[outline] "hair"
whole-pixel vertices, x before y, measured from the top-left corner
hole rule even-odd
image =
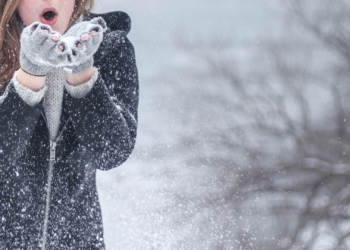
[[[20,52],[20,37],[23,27],[23,23],[17,10],[18,7],[21,0],[0,0],[0,95],[2,94],[13,75],[15,71],[20,68],[19,58]],[[94,4],[94,0],[75,0],[75,4],[74,8],[69,25],[70,27],[77,18],[83,14],[89,14]]]

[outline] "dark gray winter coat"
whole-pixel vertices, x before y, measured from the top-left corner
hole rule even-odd
[[[102,15],[91,14],[84,19],[89,19],[101,15],[109,26],[98,52],[94,55],[94,66],[100,68],[100,74],[92,90],[82,99],[74,99],[64,90],[60,135],[56,142],[55,160],[52,175],[52,182],[47,231],[46,249],[104,249],[103,233],[101,212],[96,187],[96,169],[107,170],[117,167],[128,158],[135,144],[137,124],[138,90],[138,78],[133,47],[126,36],[130,29],[130,19],[124,12],[115,12]],[[17,93],[13,85],[9,83],[7,95],[0,104],[0,249],[38,249],[42,238],[46,205],[46,198],[49,173],[50,151],[49,133],[45,121],[42,102],[33,107],[26,104]]]

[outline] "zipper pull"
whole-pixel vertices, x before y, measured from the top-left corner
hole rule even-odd
[[[52,140],[50,140],[50,161],[55,161],[56,153],[56,142]]]

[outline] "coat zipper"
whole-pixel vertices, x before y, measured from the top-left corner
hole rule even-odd
[[[42,249],[45,250],[45,246],[47,238],[47,230],[49,213],[50,208],[51,188],[52,177],[53,167],[55,161],[56,153],[56,142],[52,140],[50,140],[50,158],[49,165],[48,178],[48,182],[46,198],[45,213],[43,230],[42,243]]]
[[[49,163],[48,178],[48,182],[46,198],[45,213],[43,230],[41,244],[41,249],[45,250],[45,247],[47,239],[47,233],[48,223],[50,208],[51,193],[52,179],[53,167],[56,160],[56,151],[57,141],[60,137],[65,129],[65,128],[67,124],[70,120],[70,116],[69,118],[66,122],[60,133],[55,140],[50,140],[50,156]],[[48,125],[46,118],[43,112],[41,112],[47,125]]]

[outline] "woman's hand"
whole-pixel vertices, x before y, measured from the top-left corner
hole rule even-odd
[[[45,76],[55,67],[63,67],[67,73],[67,79],[70,84],[77,85],[86,82],[93,75],[94,71],[92,67],[93,63],[93,55],[99,47],[103,38],[103,33],[107,28],[105,21],[100,16],[89,21],[82,22],[75,25],[68,30],[65,35],[61,37],[59,33],[52,30],[50,26],[43,24],[39,22],[35,22],[23,30],[21,37],[21,46],[20,61],[21,69],[18,75],[18,80],[24,85],[37,92],[45,83]]]
[[[103,39],[103,33],[107,28],[105,21],[101,17],[97,17],[89,21],[82,22],[77,24],[72,27],[64,34],[60,40],[66,45],[69,55],[68,60],[68,64],[64,68],[65,71],[71,74],[75,74],[87,71],[93,64],[93,55],[98,49]]]
[[[21,68],[27,73],[34,76],[43,76],[47,75],[52,68],[61,65],[67,65],[68,61],[67,52],[68,54],[67,46],[60,39],[61,35],[57,32],[53,31],[48,25],[43,24],[39,22],[35,22],[24,29],[21,35],[20,43],[21,41],[20,64]]]

